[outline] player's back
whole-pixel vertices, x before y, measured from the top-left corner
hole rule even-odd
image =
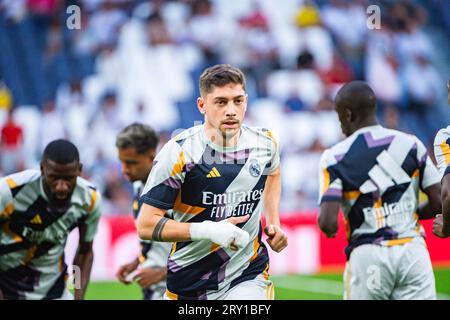
[[[355,247],[363,244],[372,243],[389,246],[410,241],[423,236],[423,230],[419,223],[417,213],[419,189],[424,189],[438,181],[436,169],[427,155],[426,147],[416,137],[399,131],[387,129],[378,125],[363,128],[358,130],[344,141],[325,151],[321,161],[321,177],[322,189],[320,195],[320,201],[334,200],[341,201],[347,224],[347,233],[349,245],[346,251],[347,257]]]

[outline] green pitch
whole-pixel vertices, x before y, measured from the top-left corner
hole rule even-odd
[[[275,285],[275,298],[278,300],[341,300],[343,291],[342,274],[320,274],[316,275],[300,275],[270,276]],[[139,287],[134,283],[127,286],[116,282],[94,282],[89,285],[86,298],[90,300],[140,300],[142,296]],[[439,299],[450,300],[450,268],[446,269],[435,269],[436,285]]]

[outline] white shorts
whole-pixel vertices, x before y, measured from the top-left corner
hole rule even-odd
[[[237,285],[228,291],[226,293],[222,300],[274,300],[274,287],[272,281],[266,280],[262,277],[258,277],[252,280],[242,282]]]
[[[423,239],[417,238],[411,242],[401,245],[397,245],[389,247],[370,244],[361,245],[353,250],[347,263],[344,274],[344,299],[349,300],[401,300],[405,299],[410,300],[432,300],[436,299],[435,281],[429,254]]]
[[[208,294],[208,299],[213,300],[274,300],[274,287],[272,281],[264,279],[264,275],[258,275],[255,279],[242,282],[235,286],[231,289],[222,294],[218,293]],[[165,300],[174,300],[173,295],[166,292],[163,298]]]

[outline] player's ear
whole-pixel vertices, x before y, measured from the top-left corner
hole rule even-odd
[[[346,109],[345,110],[345,116],[348,123],[349,121],[349,123],[354,121],[355,115],[352,111],[352,110],[348,108]]]
[[[202,97],[198,97],[197,100],[197,105],[199,110],[201,114],[205,114],[205,106],[204,101]]]
[[[79,174],[80,176],[82,172],[83,164],[82,163],[79,163],[79,167],[78,172],[79,170]]]

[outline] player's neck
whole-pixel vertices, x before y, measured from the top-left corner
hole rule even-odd
[[[354,126],[354,128],[353,132],[355,132],[363,128],[379,125],[378,121],[375,119],[366,119],[359,122],[359,123]]]
[[[208,127],[205,123],[205,125],[204,132],[208,140],[209,140],[215,145],[222,148],[230,148],[234,147],[238,144],[241,132],[241,130],[238,130],[234,135],[230,135],[228,136],[223,134],[220,130],[213,128]]]

